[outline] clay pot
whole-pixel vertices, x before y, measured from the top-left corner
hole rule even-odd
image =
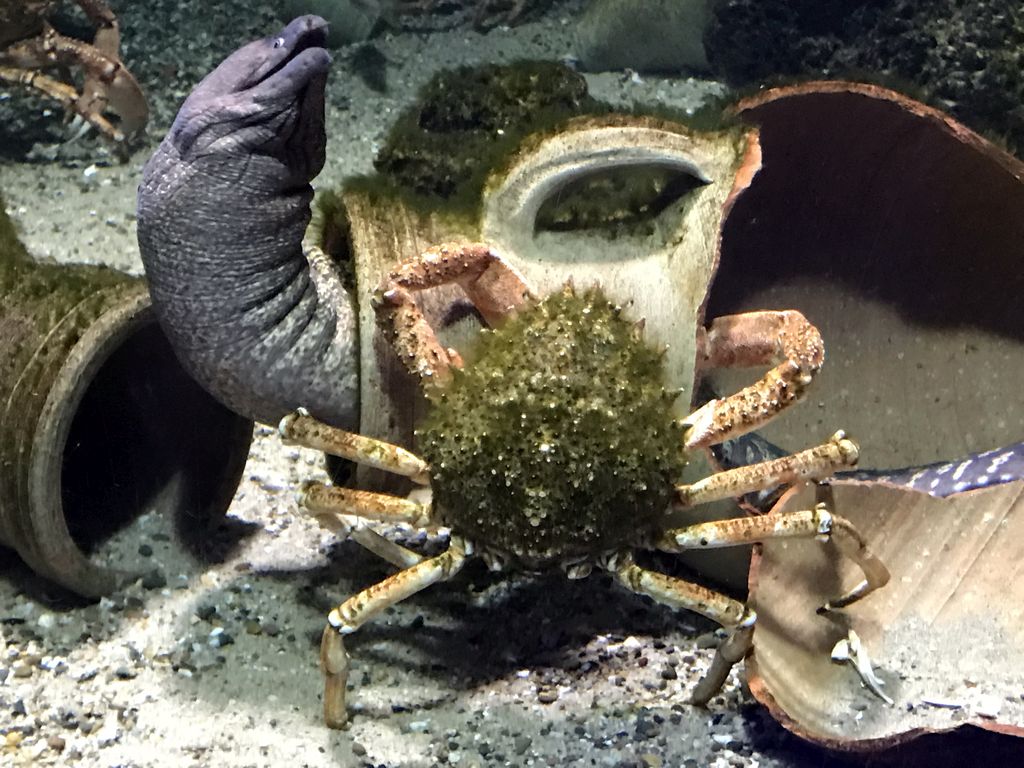
[[[809,405],[771,423],[763,435],[789,450],[820,440],[842,427],[861,443],[862,468],[915,466],[1008,445],[1024,438],[1024,404],[1016,374],[1024,368],[1024,314],[1019,310],[1024,282],[1024,164],[938,111],[879,86],[839,82],[821,82],[764,91],[736,106],[741,117],[759,130],[764,165],[723,222],[720,265],[710,293],[708,316],[782,306],[800,309],[822,331],[827,360],[811,391]],[[731,391],[729,380],[715,384],[720,391]]]
[[[740,103],[736,111],[759,129],[764,165],[723,222],[721,260],[709,301],[709,314],[782,306],[799,308],[821,329],[828,359],[806,403],[764,431],[786,449],[844,427],[861,443],[861,468],[889,468],[950,459],[947,477],[958,474],[959,457],[992,449],[974,462],[1010,469],[1024,431],[1024,404],[1018,379],[1024,367],[1024,164],[940,112],[878,86],[823,81],[767,91]],[[874,750],[965,725],[1024,735],[1024,717],[1014,705],[1024,656],[1021,610],[1021,480],[990,472],[990,486],[942,498],[873,481],[843,480],[825,490],[834,511],[852,521],[893,575],[888,586],[839,614],[817,615],[814,609],[860,576],[832,548],[813,541],[771,541],[754,551],[749,590],[759,616],[747,675],[752,692],[787,728],[819,744],[846,750]],[[855,631],[895,707],[869,694],[851,668],[831,663],[830,649]],[[805,509],[815,501],[813,492],[796,490],[784,496],[777,510]]]
[[[0,396],[0,543],[12,547],[35,572],[80,595],[93,598],[109,593],[130,574],[91,562],[86,550],[117,527],[150,510],[176,514],[182,527],[198,528],[225,511],[241,478],[253,424],[227,411],[187,378],[159,329],[143,282],[104,268],[37,265],[19,248],[5,216],[0,224]]]

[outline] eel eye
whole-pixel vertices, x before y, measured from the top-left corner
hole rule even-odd
[[[280,48],[284,46],[285,42],[284,37],[279,37],[274,40],[274,48]]]

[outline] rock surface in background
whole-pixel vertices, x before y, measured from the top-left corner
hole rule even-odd
[[[890,82],[905,93],[919,87],[930,102],[960,120],[1019,151],[1024,144],[1024,19],[1006,0],[880,0],[852,5],[844,0],[724,0],[716,6],[704,41],[711,68],[735,85],[751,85],[780,77],[806,76],[861,80],[872,78]]]
[[[619,69],[630,69],[641,72],[661,72],[706,71],[708,67],[703,41],[704,32],[711,16],[710,0],[595,0],[588,7],[579,22],[577,30],[577,53],[587,71],[603,71]]]
[[[280,7],[280,17],[285,22],[308,13],[323,17],[329,24],[328,38],[327,43],[330,48],[367,40],[380,19],[382,11],[381,4],[378,0],[285,0]]]

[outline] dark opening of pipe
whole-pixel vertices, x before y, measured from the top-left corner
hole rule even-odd
[[[244,461],[251,423],[225,410],[185,374],[156,323],[150,322],[137,329],[114,351],[89,384],[76,411],[63,451],[61,478],[61,499],[69,530],[78,545],[87,551],[139,516],[151,510],[174,513],[179,531],[195,530],[204,526],[214,508],[225,509]]]
[[[670,206],[677,204],[694,190],[704,186],[707,182],[694,175],[668,165],[644,164],[603,169],[583,175],[560,188],[546,200],[538,211],[535,227],[535,231],[578,231],[587,230],[604,231],[610,234],[621,234],[624,228],[650,228],[657,217]]]

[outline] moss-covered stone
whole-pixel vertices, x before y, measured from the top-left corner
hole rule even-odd
[[[656,530],[685,464],[681,426],[672,420],[671,407],[677,393],[665,390],[662,354],[644,342],[639,328],[596,289],[579,294],[568,288],[523,311],[497,331],[483,331],[473,357],[448,386],[428,392],[432,406],[419,431],[419,448],[432,467],[434,499],[445,523],[480,544],[510,555],[529,566],[538,567],[569,558],[587,556],[639,543]]]
[[[656,104],[613,107],[590,97],[583,76],[557,62],[525,61],[512,64],[466,67],[440,72],[425,85],[415,103],[398,116],[374,162],[376,173],[346,178],[343,191],[357,194],[384,208],[399,200],[411,209],[471,226],[477,221],[486,180],[536,143],[578,120],[646,117],[703,131],[721,130],[738,121],[726,108],[733,102],[725,97],[709,100],[701,109],[690,113]],[[648,210],[657,210],[663,189],[675,184],[656,168],[638,172],[618,171],[603,179],[594,178],[593,189],[579,190],[580,196],[594,197],[593,210],[547,211],[548,220],[539,225],[552,229],[600,227],[645,217]],[[636,200],[623,207],[621,199],[614,195],[626,184]]]

